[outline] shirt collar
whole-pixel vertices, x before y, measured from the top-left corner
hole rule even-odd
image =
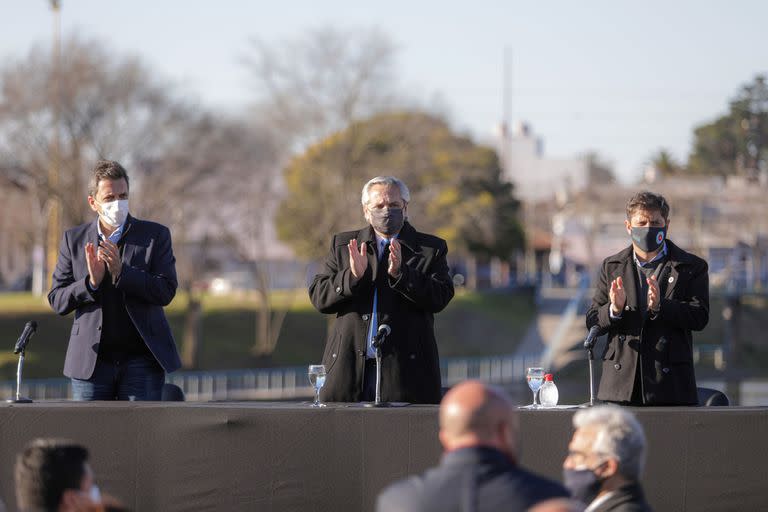
[[[640,267],[648,267],[653,263],[662,259],[666,257],[667,251],[667,246],[666,241],[664,241],[661,249],[655,257],[651,260],[647,262],[640,262],[633,250],[633,258],[636,265]]]
[[[103,239],[108,238],[111,242],[116,243],[118,242],[121,236],[125,225],[125,221],[116,229],[113,232],[110,236],[106,238],[101,228],[100,219],[97,219],[97,227],[99,238],[103,240]]]
[[[377,246],[380,250],[385,244],[391,243],[392,240],[398,238],[399,234],[399,233],[389,238],[384,237],[379,235],[378,233],[374,231],[375,237],[377,242]]]
[[[585,512],[590,512],[598,509],[600,505],[609,499],[615,493],[612,491],[604,494],[593,500],[585,510]]]

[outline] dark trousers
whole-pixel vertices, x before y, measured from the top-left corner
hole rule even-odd
[[[92,376],[88,380],[71,379],[73,399],[79,401],[112,400],[161,401],[162,390],[165,380],[165,372],[153,357],[142,355],[114,355],[108,358],[98,357]]]

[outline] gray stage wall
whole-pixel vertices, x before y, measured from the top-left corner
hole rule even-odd
[[[320,410],[300,404],[190,403],[124,403],[42,403],[0,406],[0,486],[9,511],[14,507],[12,466],[17,452],[32,438],[43,436],[68,437],[89,446],[98,484],[137,511],[175,511],[188,510],[371,511],[377,494],[389,482],[437,463],[440,455],[437,433],[437,406],[424,406],[374,410],[335,405]],[[647,431],[650,446],[645,481],[648,498],[658,511],[723,511],[768,509],[768,441],[768,408],[660,408],[634,409]],[[521,411],[522,465],[557,479],[570,436],[573,410]]]

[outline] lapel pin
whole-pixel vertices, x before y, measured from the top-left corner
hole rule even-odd
[[[673,283],[674,279],[673,275],[672,277],[671,275],[668,279],[668,283]]]

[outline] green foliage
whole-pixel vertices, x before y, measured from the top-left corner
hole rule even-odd
[[[376,175],[395,175],[407,183],[412,193],[407,215],[417,229],[435,234],[447,240],[451,251],[479,256],[508,258],[513,250],[522,245],[523,235],[517,216],[519,202],[514,198],[512,185],[502,181],[498,157],[493,149],[477,145],[467,137],[455,134],[443,120],[427,114],[414,112],[397,112],[378,115],[352,125],[312,146],[289,163],[284,174],[288,194],[280,206],[276,219],[278,234],[302,257],[320,259],[326,254],[331,233],[359,228],[364,224],[360,196],[363,184]]]
[[[768,88],[763,75],[759,75],[750,83],[744,85],[731,103],[728,114],[720,117],[713,122],[699,126],[694,131],[694,147],[688,163],[689,172],[700,174],[722,175],[745,174],[750,176],[765,163],[768,153]]]
[[[681,169],[680,165],[669,151],[661,149],[651,158],[651,165],[663,176],[673,176],[679,173]]]

